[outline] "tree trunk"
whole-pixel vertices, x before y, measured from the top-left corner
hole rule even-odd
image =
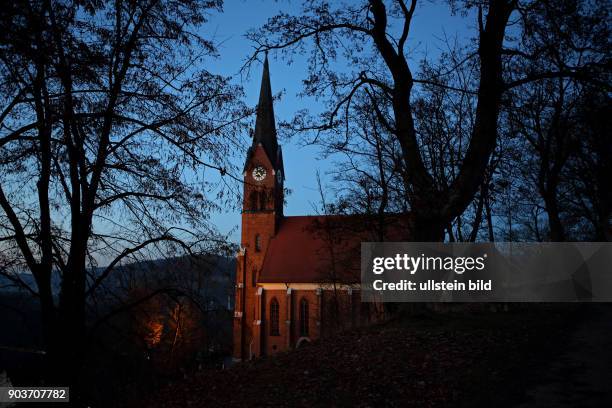
[[[482,216],[485,199],[486,191],[486,187],[489,181],[485,180],[485,182],[481,186],[480,196],[478,202],[476,210],[475,217],[472,227],[471,233],[469,238],[469,242],[475,242],[482,222]]]
[[[494,234],[492,218],[492,213],[489,200],[488,197],[485,197],[485,212],[487,221],[488,233],[488,238],[489,242],[495,242],[495,238]]]
[[[556,188],[548,188],[541,192],[545,205],[546,211],[548,215],[548,220],[550,231],[550,240],[553,242],[565,242],[565,232],[560,217],[558,205],[555,192]]]
[[[423,213],[423,212],[417,210],[414,215],[412,227],[412,240],[415,242],[440,242],[444,241],[445,227],[449,224],[436,214],[432,214],[428,212]]]

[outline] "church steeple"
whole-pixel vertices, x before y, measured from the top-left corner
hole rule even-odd
[[[263,212],[273,212],[276,218],[273,222],[274,226],[282,216],[284,200],[284,174],[282,150],[277,141],[269,67],[267,55],[264,60],[260,94],[256,114],[255,130],[253,136],[252,146],[248,149],[244,169],[244,178],[245,176],[243,211],[248,213]]]
[[[259,100],[257,108],[257,112],[255,128],[253,139],[253,148],[261,143],[270,160],[275,166],[279,166],[279,149],[277,141],[273,103],[267,52],[264,61]]]

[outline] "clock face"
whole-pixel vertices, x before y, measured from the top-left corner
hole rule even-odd
[[[282,173],[280,169],[279,169],[276,174],[277,178],[277,182],[280,183],[282,182]]]
[[[267,173],[266,172],[265,168],[262,167],[262,166],[259,166],[255,167],[252,173],[253,178],[257,181],[261,181],[265,179]]]

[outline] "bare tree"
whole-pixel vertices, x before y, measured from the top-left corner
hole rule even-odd
[[[442,190],[438,189],[431,173],[426,167],[424,154],[420,147],[414,121],[413,88],[420,80],[413,75],[406,51],[412,21],[417,4],[416,0],[407,5],[404,1],[387,2],[374,0],[334,7],[326,1],[305,2],[302,16],[278,15],[259,30],[251,33],[250,38],[259,44],[258,51],[277,49],[289,51],[299,49],[310,39],[313,43],[310,67],[310,77],[306,79],[305,94],[329,96],[329,108],[318,121],[312,122],[300,116],[294,124],[301,129],[324,131],[337,127],[346,118],[356,94],[371,88],[387,102],[383,104],[373,104],[381,123],[393,134],[400,146],[407,185],[406,200],[415,216],[412,234],[416,240],[440,240],[447,225],[465,210],[472,200],[481,183],[497,138],[497,124],[501,95],[504,89],[502,60],[505,31],[509,18],[516,5],[515,1],[495,1],[477,5],[479,30],[477,34],[480,82],[476,90],[477,102],[474,124],[463,160],[456,177]],[[330,62],[342,55],[354,69],[349,72],[335,72]]]
[[[583,57],[553,64],[554,44],[571,26],[571,10],[578,11],[583,22],[577,32],[588,26],[600,33],[606,15],[582,2],[517,1],[480,1],[450,2],[451,11],[475,18],[477,29],[472,43],[454,47],[438,62],[426,62],[417,69],[411,66],[410,28],[418,2],[372,0],[342,4],[320,0],[304,2],[300,15],[279,14],[247,36],[258,46],[247,66],[262,52],[275,50],[289,61],[295,53],[308,53],[309,73],[304,82],[303,95],[322,98],[326,103],[324,112],[317,116],[302,110],[286,128],[290,131],[312,135],[307,142],[333,146],[346,153],[358,129],[365,100],[377,123],[370,123],[369,140],[375,144],[377,129],[385,131],[399,148],[404,208],[409,208],[414,216],[411,232],[413,239],[427,241],[444,239],[445,230],[453,240],[475,239],[472,233],[464,233],[464,220],[461,216],[468,208],[476,216],[484,210],[488,223],[489,238],[493,238],[494,217],[492,213],[493,189],[510,193],[515,186],[496,186],[493,165],[500,160],[492,157],[500,142],[500,118],[512,92],[542,81],[558,78],[588,81],[605,87],[606,81],[591,74],[597,70],[605,70],[605,62],[588,47],[605,47],[606,40],[582,36],[579,43],[563,37],[563,45],[573,49]],[[481,201],[474,201],[480,191]],[[367,172],[370,176],[381,172]]]
[[[526,175],[528,191],[532,185],[539,193],[546,213],[550,241],[563,241],[568,239],[569,229],[576,222],[567,211],[568,195],[572,194],[567,183],[567,167],[572,157],[579,151],[582,138],[578,129],[588,124],[582,124],[577,112],[585,101],[580,96],[583,86],[609,88],[609,68],[606,68],[610,49],[608,25],[606,21],[607,8],[602,5],[594,5],[583,2],[566,1],[562,2],[536,2],[528,12],[523,13],[521,43],[524,54],[530,56],[520,60],[514,68],[516,76],[526,78],[548,69],[558,72],[569,72],[573,67],[582,66],[579,75],[560,76],[555,78],[543,77],[536,82],[528,82],[513,88],[508,95],[507,117],[509,130],[529,142],[529,159],[522,162],[530,168]]]
[[[612,125],[612,101],[609,94],[597,88],[586,87],[580,95],[579,107],[576,112],[578,126],[576,130],[581,142],[578,150],[572,157],[568,166],[567,182],[570,186],[568,197],[570,212],[578,215],[577,220],[586,220],[589,227],[585,228],[587,233],[577,234],[575,239],[590,239],[600,241],[612,241],[612,190],[609,185],[609,176],[612,172],[612,136],[609,131]]]
[[[49,379],[64,383],[77,378],[85,348],[87,299],[93,297],[119,264],[139,256],[212,250],[225,242],[205,220],[216,207],[207,181],[210,170],[223,176],[232,172],[228,158],[233,150],[233,135],[247,111],[235,100],[241,93],[224,78],[199,68],[205,59],[215,55],[215,44],[197,34],[198,27],[207,21],[209,14],[220,10],[221,1],[157,0],[101,2],[64,2],[19,0],[1,10],[0,121],[0,272],[40,299],[45,346],[49,356]],[[33,274],[37,287],[28,286],[22,278],[25,272]],[[100,263],[109,264],[104,268],[94,268]],[[59,294],[53,284],[60,281]]]

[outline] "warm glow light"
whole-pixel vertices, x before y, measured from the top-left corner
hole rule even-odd
[[[156,321],[152,321],[147,324],[147,332],[145,340],[147,344],[151,347],[157,345],[161,340],[163,329],[163,324]]]

